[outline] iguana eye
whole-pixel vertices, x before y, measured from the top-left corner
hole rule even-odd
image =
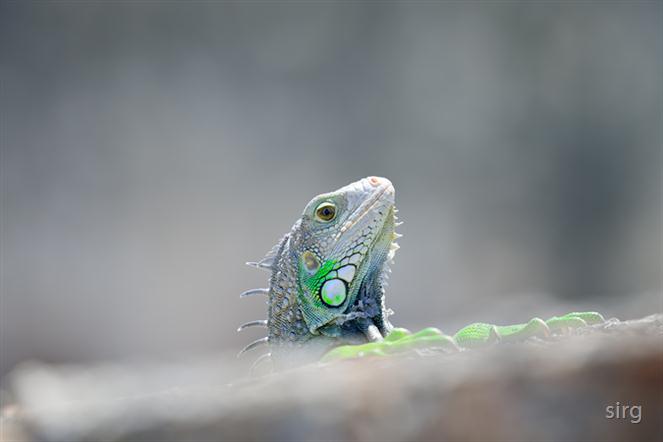
[[[315,211],[315,215],[317,219],[323,222],[330,222],[335,218],[336,214],[336,207],[334,203],[328,202],[324,202],[317,206]]]

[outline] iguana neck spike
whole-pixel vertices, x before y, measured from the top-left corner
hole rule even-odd
[[[249,296],[258,295],[268,295],[269,293],[269,289],[267,288],[255,288],[257,289],[252,289],[245,291],[244,292],[240,294],[240,298],[244,298]]]
[[[243,355],[243,354],[256,348],[263,345],[267,345],[269,341],[269,337],[265,337],[256,340],[252,342],[246,346],[239,352],[237,356],[239,357]]]
[[[265,320],[253,320],[255,321],[250,321],[243,324],[239,326],[237,330],[238,332],[250,327],[267,327],[269,321]]]

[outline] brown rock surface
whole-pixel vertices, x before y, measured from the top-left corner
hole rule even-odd
[[[551,341],[531,340],[522,344],[501,344],[484,350],[434,355],[367,359],[312,365],[294,370],[228,384],[222,378],[233,375],[226,360],[194,361],[183,367],[57,367],[35,364],[18,367],[6,386],[13,399],[3,410],[3,440],[85,441],[90,440],[179,440],[198,441],[253,440],[290,441],[307,440],[538,441],[663,441],[663,315],[659,314],[632,321],[612,320]],[[607,418],[607,406],[640,406],[639,422],[635,424],[635,409],[628,408],[623,418]]]

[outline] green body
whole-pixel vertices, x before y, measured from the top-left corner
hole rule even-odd
[[[322,361],[327,362],[335,360],[398,354],[418,350],[434,350],[450,352],[455,352],[460,350],[481,348],[502,342],[520,342],[533,337],[548,338],[554,335],[566,333],[578,328],[604,322],[603,316],[596,312],[573,312],[559,317],[553,317],[545,321],[539,318],[534,318],[526,323],[513,325],[501,326],[484,323],[474,323],[464,327],[452,336],[445,335],[438,328],[426,328],[414,334],[403,328],[395,328],[382,342],[373,342],[360,345],[347,345],[337,347],[329,352],[323,357]]]

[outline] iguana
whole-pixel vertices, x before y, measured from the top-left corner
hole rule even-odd
[[[397,222],[394,187],[388,179],[372,176],[352,183],[333,192],[318,195],[307,204],[301,216],[287,233],[262,260],[246,264],[271,271],[268,288],[246,290],[241,297],[259,294],[268,295],[268,320],[249,321],[239,327],[238,331],[255,326],[267,327],[269,335],[246,346],[239,354],[264,345],[270,350],[255,363],[269,359],[277,366],[288,366],[310,360],[379,356],[423,348],[450,351],[479,347],[501,341],[522,340],[532,336],[544,337],[565,330],[603,321],[603,316],[594,312],[576,312],[544,321],[536,317],[525,324],[506,326],[477,323],[466,326],[452,336],[445,335],[435,328],[427,328],[413,334],[405,329],[394,329],[389,320],[392,311],[385,306],[385,284],[395,252],[399,247],[396,241],[401,235],[396,233]]]

